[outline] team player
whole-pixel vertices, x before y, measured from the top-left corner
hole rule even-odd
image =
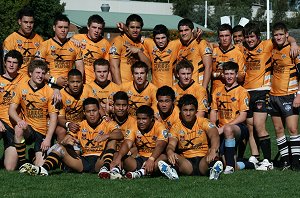
[[[83,56],[83,60],[85,69],[85,83],[88,84],[94,81],[95,77],[94,69],[93,64],[96,59],[103,58],[108,60],[109,58],[109,49],[110,45],[108,41],[104,38],[103,37],[105,25],[105,23],[102,17],[98,15],[91,15],[88,20],[87,27],[88,31],[87,34],[75,34],[72,38],[79,42]]]
[[[71,69],[68,73],[68,83],[66,87],[60,91],[62,96],[62,105],[59,111],[58,120],[58,124],[55,131],[57,138],[57,142],[61,142],[68,132],[70,131],[74,133],[79,130],[79,124],[84,118],[83,106],[83,102],[86,98],[91,97],[96,97],[92,89],[89,85],[83,83],[83,79],[82,74],[79,70],[75,69]]]
[[[143,19],[139,15],[135,14],[131,14],[126,20],[126,25],[127,31],[126,29],[127,34],[123,34],[115,38],[111,43],[111,47],[109,53],[109,55],[113,80],[116,84],[120,84],[126,82],[130,82],[132,79],[132,74],[129,68],[137,61],[142,61],[146,63],[150,68],[150,62],[149,58],[145,55],[143,46],[141,42],[141,32],[143,25]]]
[[[51,147],[51,140],[57,124],[57,111],[53,104],[52,96],[54,91],[49,86],[45,84],[44,79],[48,68],[46,63],[40,60],[33,60],[28,67],[28,72],[30,79],[28,82],[20,84],[15,88],[12,94],[13,96],[9,109],[9,115],[14,122],[16,123],[14,140],[16,149],[18,154],[19,164],[21,165],[26,162],[25,156],[26,148],[26,144],[30,144],[34,143],[35,158],[34,163],[37,165],[42,165],[44,160],[43,155]],[[21,108],[22,116],[16,111],[19,107]],[[49,115],[49,125],[47,119]]]
[[[206,91],[203,87],[194,81],[192,77],[194,69],[194,67],[191,63],[191,62],[185,59],[182,60],[176,64],[175,68],[176,72],[176,75],[178,79],[178,83],[173,86],[174,89],[177,97],[179,98],[185,94],[191,94],[195,96],[199,103],[197,111],[197,116],[202,117],[204,117],[208,110],[207,92]]]
[[[157,89],[152,83],[148,82],[147,77],[149,67],[144,62],[138,61],[139,62],[135,62],[131,67],[131,69],[132,75],[134,80],[130,82],[124,83],[121,86],[121,90],[126,92],[129,97],[130,101],[130,108],[131,106],[130,113],[131,115],[135,115],[135,112],[137,108],[143,105],[153,106],[152,107],[154,110],[156,107],[156,100],[155,96]]]
[[[110,72],[110,64],[108,60],[102,58],[98,58],[100,59],[95,60],[93,64],[95,74],[95,78],[93,82],[89,83],[93,90],[93,93],[96,95],[100,102],[101,107],[102,107],[107,115],[111,113],[112,113],[113,106],[113,102],[112,98],[115,93],[120,90],[119,86],[108,79]]]
[[[283,164],[283,170],[291,168],[295,170],[300,170],[299,161],[300,154],[299,150],[300,146],[300,137],[298,133],[298,123],[300,100],[300,86],[298,81],[299,73],[296,68],[299,68],[300,61],[299,56],[296,58],[291,58],[289,54],[291,47],[287,40],[288,36],[289,36],[287,26],[283,23],[274,23],[272,32],[273,34],[273,39],[276,44],[276,47],[273,51],[272,59],[273,73],[271,82],[270,99],[270,105],[271,109],[270,112],[276,133],[278,149],[281,155],[281,160]],[[288,145],[284,130],[285,125],[290,135],[290,144]]]
[[[36,54],[36,58],[44,60],[49,66],[49,72],[45,75],[45,80],[49,82],[49,84],[60,88],[67,86],[67,77],[68,73],[72,68],[75,63],[76,68],[84,74],[84,70],[82,58],[82,54],[79,48],[76,47],[73,42],[68,39],[67,36],[69,29],[70,21],[66,15],[58,15],[54,20],[53,31],[54,29],[55,36],[43,42],[38,50]]]
[[[169,136],[169,142],[166,150],[168,161],[174,168],[174,165],[182,175],[206,175],[211,166],[210,179],[218,179],[223,169],[223,165],[221,161],[216,161],[220,143],[218,131],[214,124],[207,119],[196,116],[198,103],[196,98],[192,95],[186,94],[179,99],[178,104],[180,111],[180,121],[176,122],[171,128]],[[175,170],[161,160],[159,164],[161,172],[165,173],[165,175],[171,179],[175,179],[174,174]]]
[[[33,10],[32,10],[28,7],[24,7],[17,13],[18,21],[19,26],[20,26],[19,30],[11,34],[4,40],[3,45],[4,55],[9,52],[8,51],[12,50],[16,50],[20,52],[23,56],[23,63],[19,71],[19,72],[27,75],[27,69],[30,63],[34,58],[36,52],[39,47],[43,41],[42,37],[37,34],[33,32],[34,22],[34,15]]]
[[[233,62],[224,62],[223,65],[223,70],[225,82],[225,85],[216,88],[212,94],[212,104],[211,108],[210,117],[211,122],[215,123],[219,122],[217,127],[219,134],[223,136],[225,140],[225,146],[224,151],[226,167],[223,174],[229,174],[234,172],[237,168],[235,157],[235,148],[238,143],[247,140],[249,136],[247,127],[245,123],[247,116],[247,111],[249,108],[249,95],[246,89],[240,86],[237,81],[239,67],[237,63]]]
[[[212,49],[207,41],[203,40],[198,41],[193,33],[194,31],[194,25],[192,21],[188,19],[182,19],[178,24],[178,28],[180,39],[181,44],[178,53],[178,58],[177,56],[178,61],[185,59],[189,61],[193,64],[194,68],[192,79],[197,83],[203,86],[205,89],[208,88],[208,83],[209,85],[212,69]]]
[[[223,73],[223,63],[230,61],[235,62],[237,63],[239,67],[238,80],[239,83],[242,83],[244,79],[245,71],[244,67],[245,61],[244,56],[241,51],[232,44],[232,27],[228,24],[222,24],[218,29],[219,46],[214,48],[212,56],[213,60],[212,75],[212,93],[218,86],[223,86],[224,82]]]
[[[23,63],[23,56],[19,51],[15,50],[11,50],[5,54],[4,58],[4,62],[5,72],[4,74],[0,76],[0,134],[0,138],[3,138],[4,148],[4,165],[5,169],[10,171],[15,170],[18,158],[16,150],[14,146],[14,122],[9,118],[8,111],[13,95],[12,92],[19,84],[26,82],[25,78],[28,80],[27,74],[19,73],[18,72],[21,67]]]
[[[61,161],[71,169],[77,172],[99,172],[99,177],[104,178],[103,175],[105,176],[112,160],[116,145],[116,140],[121,140],[123,136],[116,123],[112,121],[108,122],[102,120],[99,109],[99,103],[97,99],[93,98],[87,98],[83,104],[84,112],[86,119],[80,122],[80,128],[76,133],[70,132],[60,144],[55,144],[51,149],[51,151],[47,157],[45,163],[41,166],[37,166],[27,163],[20,168],[20,172],[24,172],[33,175],[48,175],[48,171],[56,169],[58,166],[59,161]],[[81,147],[81,153],[78,155],[72,150],[74,143],[79,143]]]
[[[234,26],[232,32],[233,38],[232,38],[235,45],[243,45],[243,44],[245,40],[243,33],[243,26],[239,25],[235,25],[237,26]]]
[[[123,168],[127,171],[126,177],[130,179],[140,178],[141,176],[148,175],[155,173],[158,169],[158,161],[162,160],[166,160],[166,156],[163,153],[167,144],[168,138],[168,131],[163,124],[155,120],[154,116],[154,112],[152,108],[146,105],[143,105],[138,108],[136,112],[137,118],[137,130],[127,132],[124,140],[118,153],[116,157],[111,164],[111,168],[118,166],[120,167],[123,158]],[[135,142],[138,151],[139,157],[135,158],[126,155]]]

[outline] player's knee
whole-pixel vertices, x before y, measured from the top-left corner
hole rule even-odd
[[[232,138],[234,135],[233,131],[232,126],[228,125],[225,125],[223,131],[225,138]]]
[[[23,129],[16,125],[15,130],[15,137],[18,138],[23,137],[24,131]]]
[[[298,135],[298,128],[296,127],[292,128],[291,129],[290,127],[289,132],[291,136],[294,136]]]
[[[57,137],[57,141],[59,142],[66,136],[67,132],[65,128],[58,126],[57,125],[55,132],[55,133]]]
[[[281,134],[284,133],[284,127],[282,126],[275,126],[274,128],[277,134]]]

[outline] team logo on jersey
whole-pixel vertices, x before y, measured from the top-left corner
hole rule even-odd
[[[20,49],[22,48],[22,43],[24,43],[20,40],[15,41],[17,42],[19,50]]]
[[[249,99],[247,98],[245,98],[244,101],[247,106],[249,106]]]
[[[155,141],[157,140],[157,136],[152,136],[152,140]]]
[[[205,107],[208,108],[208,103],[207,99],[203,99],[203,101],[202,101]]]
[[[198,130],[197,134],[200,135],[203,133],[203,130],[199,129],[201,130]]]
[[[82,133],[87,133],[87,129],[86,128],[82,128],[81,132],[82,130]]]
[[[43,102],[47,101],[46,100],[46,99],[47,98],[43,97],[39,99]]]
[[[171,48],[170,50],[169,48],[166,52],[169,54],[173,53],[172,52]]]
[[[215,125],[213,123],[209,122],[208,127],[211,128],[215,128]]]
[[[101,48],[101,50],[104,54],[106,51],[106,49],[105,48]]]
[[[71,100],[67,99],[66,101],[66,105],[71,105]]]
[[[6,84],[2,82],[1,81],[0,86],[1,88],[5,87]]]
[[[152,54],[153,53],[154,55],[155,51],[157,51],[158,50],[157,46],[154,46]]]
[[[55,46],[50,46],[50,50],[53,51],[56,49]]]
[[[128,128],[126,131],[125,137],[128,137],[130,134],[131,132]]]
[[[98,133],[99,135],[103,135],[104,133],[103,129],[102,131],[101,129]]]
[[[35,55],[35,56],[40,57],[41,56],[41,52],[38,50]]]
[[[229,61],[234,62],[235,62],[234,58],[230,58]]]
[[[231,100],[233,102],[237,100],[235,97],[232,97]]]
[[[92,91],[95,96],[97,92],[97,90],[93,88]]]
[[[130,91],[127,92],[128,97],[130,97],[134,94]]]
[[[221,92],[217,92],[216,96],[221,96]]]
[[[23,89],[22,91],[22,95],[25,95],[29,92],[27,90]]]
[[[41,43],[37,42],[33,44],[36,46],[34,47],[39,47],[41,45],[39,44]]]
[[[149,100],[149,96],[144,96],[144,100],[148,101]]]
[[[261,53],[262,51],[262,49],[260,47],[257,51],[257,53]]]
[[[164,138],[166,138],[168,137],[168,130],[164,130],[162,131]]]
[[[192,48],[191,47],[190,52],[194,52],[195,50],[196,49]]]
[[[115,55],[119,54],[117,52],[117,48],[113,45],[112,45],[109,51],[109,54]]]
[[[286,54],[283,54],[282,57],[282,59],[285,59],[287,57]]]
[[[180,130],[179,133],[181,135],[185,135],[185,132],[182,130]]]
[[[212,49],[210,47],[206,47],[205,49],[205,53],[208,54],[212,54]]]
[[[74,49],[73,48],[69,48],[70,53],[71,52],[74,52]]]

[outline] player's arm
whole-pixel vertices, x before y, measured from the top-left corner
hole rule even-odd
[[[78,60],[76,60],[75,63],[76,69],[77,69],[81,72],[83,77],[84,77],[85,73],[84,72],[84,64],[82,59]]]
[[[20,117],[17,111],[17,109],[19,105],[15,103],[11,103],[9,107],[9,112],[8,112],[10,117],[17,123],[18,127],[23,128],[21,129],[26,129],[28,125],[27,122]]]
[[[169,162],[173,165],[175,165],[177,157],[176,158],[175,150],[177,146],[178,140],[177,138],[173,137],[169,137],[169,141],[167,146],[166,151],[168,159]]]
[[[119,85],[122,83],[120,69],[120,59],[118,58],[110,58],[110,67],[113,80],[113,82],[114,82]]]
[[[199,110],[198,110],[196,114],[197,117],[204,117],[205,115],[205,111]]]
[[[152,68],[151,65],[151,61],[150,60],[145,54],[143,50],[139,49],[137,53],[139,57],[140,61],[144,62],[148,66],[149,70]]]
[[[51,140],[54,133],[55,129],[57,125],[57,113],[55,112],[53,113],[49,113],[49,124],[46,136],[44,140],[41,145],[41,148],[42,152],[43,152],[49,149],[51,145]]]
[[[228,123],[228,124],[235,125],[240,123],[244,123],[242,122],[246,121],[247,115],[247,111],[240,111],[239,114],[235,119]]]
[[[209,119],[210,117],[210,121],[215,124],[216,124],[217,120],[217,115],[218,111],[213,109],[211,109]]]
[[[151,155],[145,163],[144,167],[147,174],[148,173],[152,173],[154,171],[155,161],[161,154],[165,149],[167,144],[167,142],[163,140],[157,140],[156,143],[156,145]]]
[[[125,139],[121,145],[120,149],[116,157],[111,163],[111,168],[119,166],[120,168],[121,166],[121,161],[124,156],[128,153],[133,144],[133,141],[129,139]]]
[[[120,129],[115,129],[111,132],[106,134],[100,135],[99,133],[94,139],[95,141],[100,142],[108,140],[122,140],[124,138],[123,134]]]
[[[207,134],[209,141],[210,139],[210,148],[208,153],[206,157],[207,162],[209,163],[214,160],[215,160],[218,154],[218,150],[220,145],[220,141],[219,134],[217,128],[213,127],[214,128],[210,128],[207,130]]]
[[[65,115],[58,115],[58,126],[60,126],[64,128],[68,131],[74,132],[74,133],[79,130],[79,126],[80,127],[78,123],[70,121],[68,122],[66,119]]]
[[[202,86],[206,89],[208,88],[208,85],[210,81],[212,70],[212,57],[211,55],[207,55],[202,57],[203,60],[204,70],[203,82]]]
[[[291,36],[288,36],[288,39],[287,39],[291,46],[290,52],[290,56],[293,58],[296,58],[299,53],[298,48],[299,50],[299,45],[298,47],[297,42],[295,38]]]

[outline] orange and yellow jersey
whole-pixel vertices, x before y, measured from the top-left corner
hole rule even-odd
[[[204,72],[205,68],[203,62],[203,57],[206,56],[211,56],[212,54],[212,50],[211,45],[205,40],[201,40],[199,44],[195,39],[186,46],[185,46],[181,44],[179,49],[177,58],[177,62],[183,59],[187,59],[188,60],[193,64],[194,68],[193,74],[192,76],[193,80],[201,85],[202,85],[204,77]]]
[[[124,139],[126,139],[130,140],[135,143],[138,150],[139,155],[143,157],[150,157],[152,153],[156,146],[156,142],[157,140],[161,140],[167,142],[168,142],[168,132],[169,132],[162,123],[156,121],[150,131],[146,133],[144,133],[139,130],[138,129],[130,132],[128,131],[126,134]]]
[[[254,49],[250,50],[246,48],[245,48],[244,52],[245,60],[246,60],[245,65],[246,71],[245,76],[245,80],[243,86],[245,88],[249,91],[256,90],[270,90],[271,70],[271,59],[273,47],[273,44],[271,40],[264,40],[259,43]]]
[[[225,51],[219,47],[214,48],[213,51],[212,57],[213,59],[213,63],[212,72],[216,72],[221,73],[223,72],[223,63],[229,61],[234,62],[238,64],[239,68],[238,74],[243,76],[244,74],[245,76],[245,61],[243,53],[239,49],[234,46],[230,49]],[[213,85],[212,89],[213,91],[216,87],[223,86],[223,82],[221,80],[217,79],[213,80]]]
[[[68,122],[69,121],[78,123],[80,122],[84,119],[83,108],[83,102],[86,98],[91,97],[96,97],[92,89],[89,85],[84,85],[82,92],[78,96],[74,96],[69,93],[66,88],[65,88],[60,91],[62,96],[62,107],[59,112],[59,116],[64,116]]]
[[[125,134],[131,133],[133,131],[137,130],[137,122],[135,117],[129,115],[125,121],[121,123],[117,121],[115,116],[113,117],[114,121],[118,124],[124,137],[127,135]],[[122,142],[123,142],[123,140],[119,140],[117,145],[117,149],[118,151],[120,147]]]
[[[107,103],[112,107],[113,103],[113,95],[120,90],[120,86],[110,81],[107,81],[107,84],[104,86],[103,87],[99,85],[96,81],[94,81],[89,84],[92,88],[93,92],[99,99],[101,106],[105,108]],[[106,100],[108,99],[109,101]]]
[[[197,117],[197,119],[194,124],[192,128],[192,129],[187,128],[181,121],[176,122],[172,127],[170,131],[169,137],[176,138],[178,141],[177,146],[179,154],[180,154],[186,158],[201,157],[205,156],[207,154],[208,150],[208,140],[206,132],[211,128],[215,128],[215,125],[205,118]]]
[[[29,81],[24,83],[20,84],[14,89],[13,93],[13,97],[11,103],[13,103],[21,106],[21,111],[23,115],[23,119],[36,131],[46,136],[47,130],[47,117],[49,113],[56,113],[57,111],[52,103],[53,89],[46,84],[40,88],[36,90],[30,86]]]
[[[126,92],[129,98],[130,110],[129,108],[130,115],[135,115],[137,108],[143,105],[147,105],[152,107],[154,110],[156,107],[156,95],[157,87],[151,83],[149,82],[147,82],[147,84],[144,89],[138,90],[136,88],[133,81],[125,83],[124,82],[121,86],[121,91],[122,91]]]
[[[243,44],[237,44],[233,45],[241,52],[243,53],[241,54],[244,54],[245,46],[244,48]]]
[[[109,134],[110,133],[114,130],[119,128],[119,126],[113,121],[103,121],[95,128],[91,127],[87,122],[88,121],[84,120],[80,123],[80,128],[78,132],[74,133],[70,132],[69,134],[78,139],[81,147],[82,152],[81,153],[82,156],[89,156],[91,155],[100,156],[104,150],[107,143],[107,139],[106,141],[98,142],[93,140],[99,135]]]
[[[173,125],[180,120],[179,118],[179,114],[180,112],[178,107],[176,106],[174,106],[173,110],[172,108],[172,112],[167,118],[163,119],[161,116],[161,121],[165,126],[169,131]]]
[[[85,83],[88,84],[94,81],[95,77],[93,64],[96,59],[103,58],[108,60],[109,58],[109,50],[110,46],[109,42],[105,39],[103,38],[100,40],[96,42],[92,41],[86,34],[76,34],[72,37],[81,43],[81,48],[85,70]]]
[[[281,96],[293,94],[297,92],[298,88],[298,73],[296,67],[296,65],[300,63],[300,56],[294,59],[289,56],[291,46],[289,44],[284,46],[280,49],[275,48],[273,51],[272,59],[272,63],[273,73],[271,83],[271,89],[270,94],[276,96]]]
[[[198,102],[198,111],[202,111],[207,112],[208,110],[208,99],[206,89],[194,81],[190,84],[190,85],[185,88],[181,87],[179,83],[175,84],[173,87],[174,90],[176,95],[177,100],[179,100],[179,98],[186,94],[189,94],[194,95]]]
[[[27,74],[20,73],[13,79],[9,79],[4,76],[5,75],[0,76],[0,119],[6,123],[11,127],[13,128],[13,124],[14,125],[16,124],[14,123],[13,122],[12,118],[11,120],[8,114],[9,106],[11,102],[13,95],[13,90],[19,85],[25,83],[29,80],[29,78]]]
[[[221,127],[224,125],[229,123],[238,117],[240,112],[246,111],[249,110],[249,103],[250,97],[247,90],[241,86],[239,85],[238,85],[228,90],[224,87],[226,86],[221,87],[217,87],[214,91],[212,95],[212,104],[211,106],[212,110],[216,110],[218,113],[219,126]]]
[[[34,59],[35,55],[35,54],[43,41],[43,38],[37,34],[36,33],[32,33],[29,37],[27,37],[18,32],[15,32],[11,34],[4,40],[3,44],[4,56],[8,51],[12,50],[16,50],[20,52],[23,56],[23,63],[18,73],[22,73],[27,75],[27,69],[29,65],[30,62]]]
[[[54,77],[57,78],[61,76],[66,77],[67,77],[68,72],[72,69],[75,62],[75,61],[83,59],[82,58],[82,54],[80,48],[76,47],[73,42],[68,39],[65,43],[61,44],[53,38],[52,38],[43,42],[38,50],[36,54],[36,58],[42,59],[49,64],[49,74]]]
[[[120,59],[120,66],[119,64],[122,83],[124,83],[129,82],[133,80],[131,70],[131,65],[138,61],[139,61],[139,59],[138,54],[135,54],[127,55],[126,49],[125,45],[131,45],[141,49],[141,50],[145,51],[143,44],[140,42],[136,42],[138,43],[133,42],[127,35],[124,34],[117,37],[112,40],[110,49],[109,54],[110,59]]]
[[[179,40],[171,41],[168,44],[163,50],[160,50],[156,45],[153,39],[147,38],[146,38],[143,43],[151,61],[152,71],[152,82],[155,86],[160,87],[164,86],[165,85],[172,87],[173,85],[173,67],[174,63],[176,60],[179,47],[181,44]]]

